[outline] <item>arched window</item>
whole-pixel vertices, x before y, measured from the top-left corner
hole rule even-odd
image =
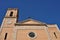
[[[13,12],[11,12],[10,14],[11,18],[13,16]]]
[[[4,40],[8,39],[7,38],[7,34],[9,33],[5,33],[5,37]]]
[[[54,34],[57,39],[57,36],[55,32],[54,33]]]

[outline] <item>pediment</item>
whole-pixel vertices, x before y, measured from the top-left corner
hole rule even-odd
[[[32,19],[29,19],[25,20],[19,23],[22,24],[45,24],[45,23]]]

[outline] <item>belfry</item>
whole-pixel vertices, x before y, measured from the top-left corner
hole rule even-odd
[[[17,22],[18,16],[18,8],[8,8],[8,9],[5,16],[1,25],[0,32],[0,40],[60,40],[60,30],[59,30],[57,25],[55,24],[47,24],[43,22],[39,21],[29,18],[23,21],[19,22]]]

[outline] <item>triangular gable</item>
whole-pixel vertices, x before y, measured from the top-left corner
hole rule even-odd
[[[32,19],[29,19],[25,20],[19,23],[22,24],[45,24],[45,23],[38,21]]]

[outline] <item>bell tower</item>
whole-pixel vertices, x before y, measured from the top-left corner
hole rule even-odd
[[[8,18],[6,17],[11,18],[16,18],[17,17],[18,9],[16,8],[8,8],[5,18]]]
[[[18,9],[16,8],[8,8],[8,9],[4,18],[2,23],[1,28],[2,32],[1,30],[1,36],[0,40],[14,40],[14,36],[13,38],[14,33],[14,29],[15,25],[14,25],[17,21],[18,16],[17,18],[18,14]]]
[[[14,23],[18,22],[17,21],[18,16],[17,18],[18,14],[18,9],[16,8],[8,8],[8,9],[4,18],[2,25],[4,27],[14,27]]]

